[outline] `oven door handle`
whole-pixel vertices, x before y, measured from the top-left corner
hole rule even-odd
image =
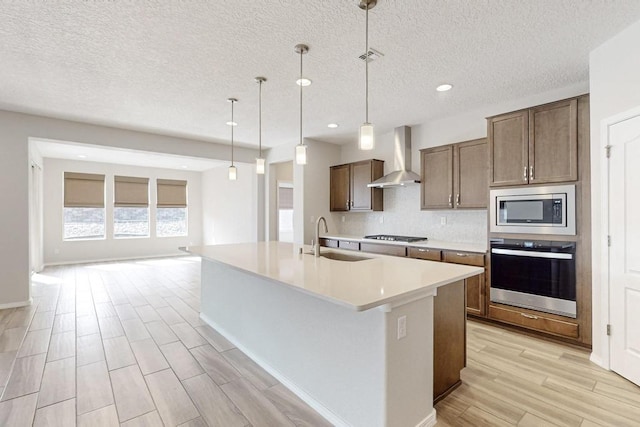
[[[507,249],[493,248],[490,253],[505,255],[509,255],[527,257],[539,258],[560,259],[573,259],[573,254],[568,253],[546,252],[527,251]]]

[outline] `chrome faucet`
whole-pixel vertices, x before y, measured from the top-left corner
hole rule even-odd
[[[319,240],[320,236],[319,237],[320,229],[320,224],[321,220],[324,224],[324,229],[326,234],[328,231],[326,220],[324,217],[320,216],[317,220],[316,225],[316,229],[314,247],[314,256],[319,258],[320,254],[320,244]]]

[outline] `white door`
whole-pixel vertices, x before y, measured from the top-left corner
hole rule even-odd
[[[610,262],[610,275],[609,290],[610,294],[611,346],[611,369],[635,383],[640,385],[640,113],[635,116],[609,126],[610,163],[609,172],[609,213],[611,244],[609,256]]]

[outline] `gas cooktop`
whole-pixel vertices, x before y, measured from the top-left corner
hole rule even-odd
[[[386,235],[383,234],[379,235],[372,235],[364,236],[365,239],[382,240],[386,241],[409,242],[415,242],[428,240],[428,238],[424,237],[405,236],[391,235]]]

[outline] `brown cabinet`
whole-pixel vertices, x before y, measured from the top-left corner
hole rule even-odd
[[[513,307],[505,307],[493,304],[489,306],[489,318],[503,322],[563,337],[574,338],[578,338],[579,334],[579,326],[574,322],[569,322],[556,318],[551,315],[531,310],[521,309]]]
[[[372,243],[368,243],[362,242],[360,245],[360,251],[365,252],[381,254],[395,256],[405,257],[407,254],[407,247],[403,246],[395,245],[389,245]]]
[[[455,144],[421,150],[421,209],[486,208],[488,201],[488,186],[487,182],[488,158],[486,139],[479,139]]]
[[[479,316],[485,316],[486,310],[486,286],[485,273],[465,279],[467,313]],[[484,254],[480,254],[467,252],[451,251],[443,251],[443,261],[453,263],[485,267],[485,258]]]
[[[384,162],[380,160],[368,160],[347,164],[334,166],[330,168],[330,211],[334,212],[339,211],[383,211],[383,198],[382,189],[378,188],[368,188],[367,184],[383,176],[384,170]]]
[[[578,155],[577,150],[578,141],[577,134],[578,111],[576,98],[573,98],[528,109],[488,118],[489,162],[490,175],[489,180],[491,186],[501,186],[548,183],[574,181],[578,179],[577,170]]]
[[[442,251],[437,249],[436,249],[410,247],[408,249],[408,256],[412,258],[435,261],[441,261],[442,257]]]

